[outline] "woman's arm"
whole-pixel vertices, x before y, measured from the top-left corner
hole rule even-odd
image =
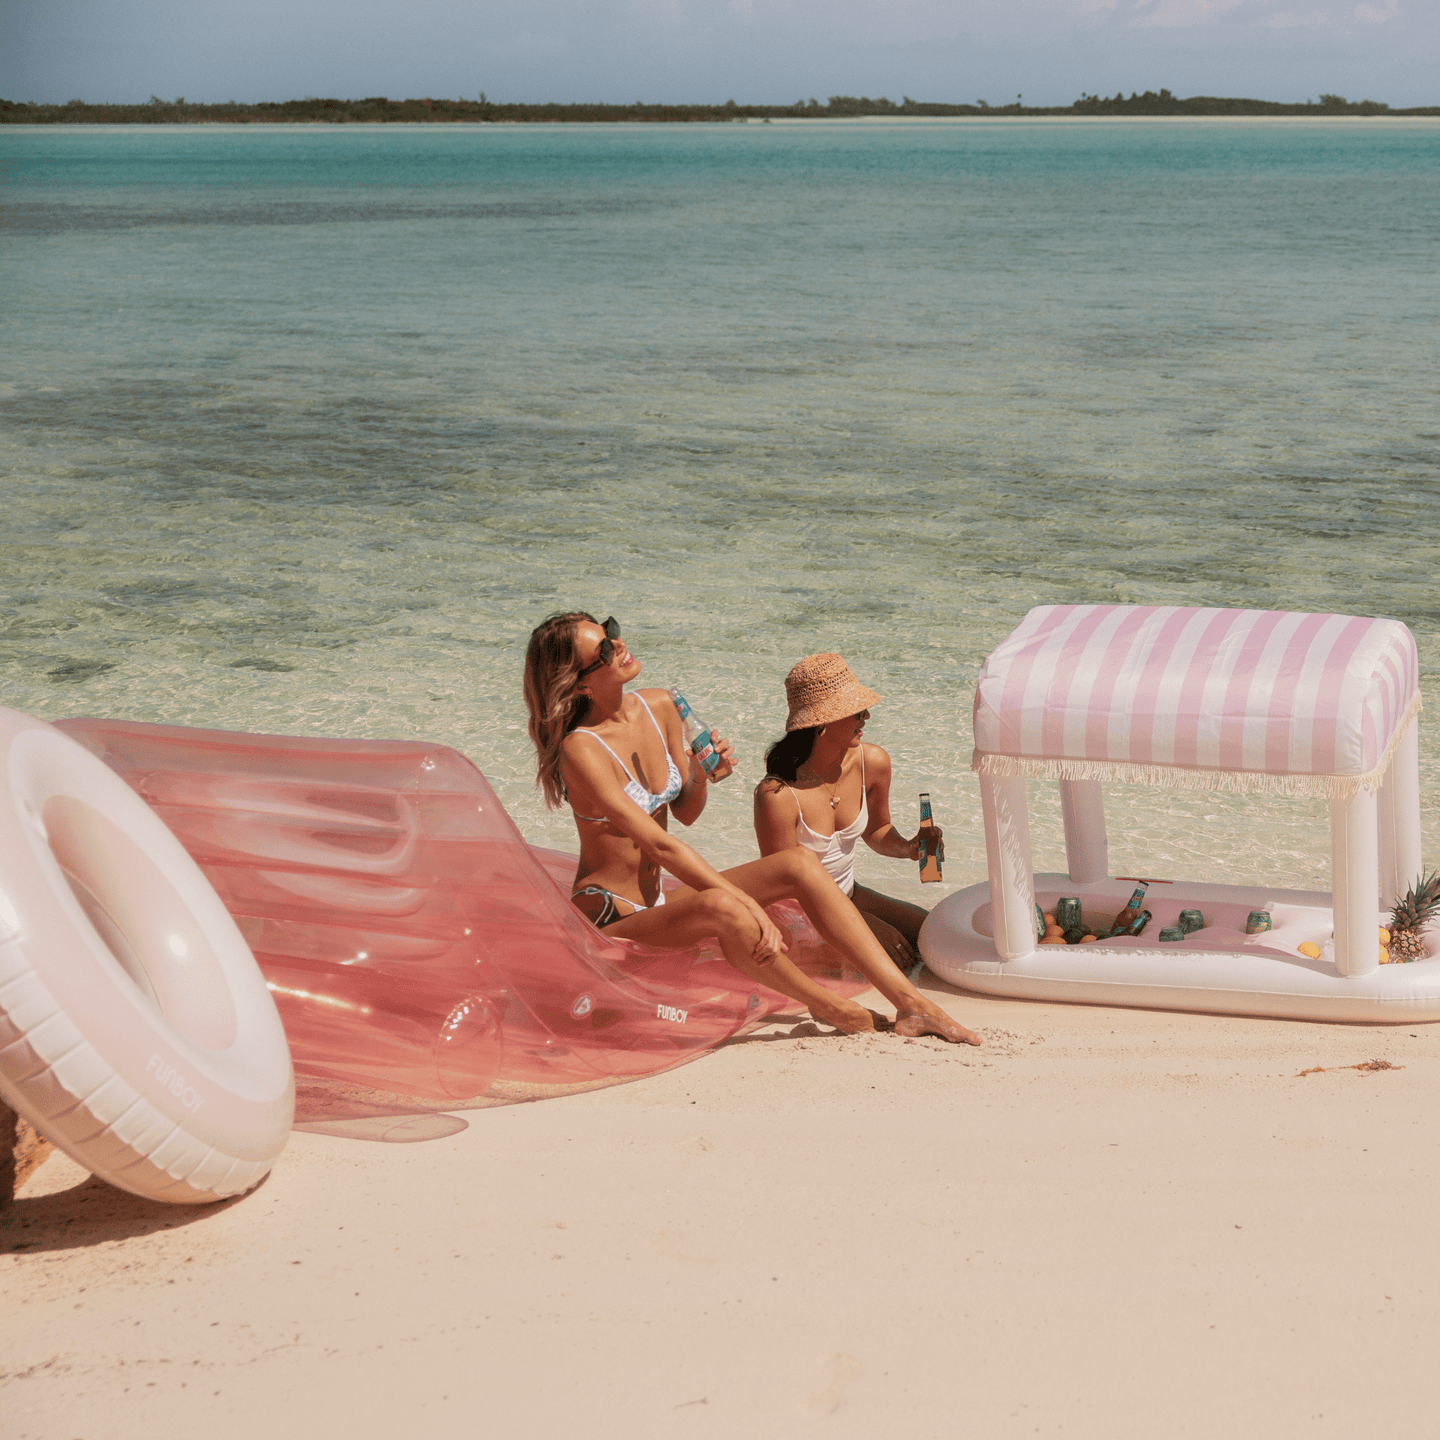
[[[798,803],[782,782],[773,777],[768,777],[756,787],[754,795],[754,825],[761,855],[767,856],[799,845],[796,828],[796,809]]]
[[[871,849],[890,858],[914,861],[919,860],[919,835],[908,839],[901,835],[892,822],[889,810],[889,796],[892,774],[891,762],[887,752],[875,745],[865,744],[865,757],[869,820],[864,839]],[[937,825],[933,834],[937,843],[943,833]]]
[[[685,743],[683,724],[668,691],[657,690],[635,692],[659,722],[668,749],[685,779],[680,793],[669,807],[672,815],[688,828],[696,822],[705,809],[709,785],[729,775],[734,770],[734,749],[729,741],[712,732],[712,740],[720,757],[720,763],[714,770],[712,780]]]

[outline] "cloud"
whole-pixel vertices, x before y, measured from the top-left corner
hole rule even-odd
[[[1142,27],[1171,28],[1185,28],[1212,24],[1243,6],[1246,0],[1143,0],[1137,5],[1134,23]]]
[[[127,0],[0,0],[0,93],[11,99],[143,101],[150,93],[210,100],[277,100],[306,95],[465,95],[510,100],[784,103],[801,96],[841,94],[1003,102],[1022,90],[1027,104],[1068,104],[1081,93],[1168,87],[1175,93],[1298,99],[1324,91],[1371,95],[1394,105],[1436,104],[1440,63],[1440,0],[604,0],[412,0],[403,10],[391,0]]]
[[[1138,29],[1194,29],[1220,26],[1265,31],[1308,31],[1340,35],[1352,32],[1360,25],[1388,24],[1402,19],[1399,0],[1384,0],[1384,4],[1323,3],[1299,7],[1281,0],[1133,0],[1127,11],[1117,11],[1115,18]]]

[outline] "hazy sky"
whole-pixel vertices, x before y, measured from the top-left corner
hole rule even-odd
[[[482,88],[492,100],[782,103],[845,94],[966,102],[1068,104],[1084,91],[1109,94],[1166,86],[1178,95],[1209,94],[1300,101],[1328,92],[1404,105],[1440,103],[1440,0],[959,0],[414,0],[0,0],[0,97],[41,102],[171,99],[255,101],[310,96],[475,97]]]

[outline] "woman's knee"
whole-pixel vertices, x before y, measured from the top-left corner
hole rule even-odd
[[[779,873],[788,880],[801,887],[816,884],[821,880],[833,884],[818,855],[808,848],[797,846],[781,852],[775,857],[782,862]]]
[[[716,933],[722,935],[740,930],[756,928],[754,920],[746,906],[729,891],[716,888],[700,892],[697,904],[698,912],[708,924],[713,924]]]

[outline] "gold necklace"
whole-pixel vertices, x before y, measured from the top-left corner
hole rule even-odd
[[[808,764],[805,769],[814,781],[826,789],[829,797],[829,804],[832,812],[837,808],[840,801],[838,794],[838,786],[843,775],[843,766],[842,770],[842,776],[838,776],[833,789],[817,773],[809,769]]]

